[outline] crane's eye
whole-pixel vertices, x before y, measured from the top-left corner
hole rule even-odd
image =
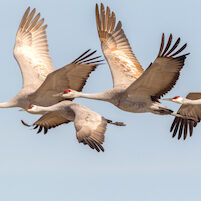
[[[172,99],[177,99],[181,96],[176,96]]]
[[[34,106],[33,105],[29,105],[28,109],[32,109]]]
[[[64,92],[64,94],[70,93],[72,91],[70,89],[66,89]]]

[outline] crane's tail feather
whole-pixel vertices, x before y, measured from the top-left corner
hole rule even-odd
[[[125,126],[127,125],[122,122],[113,122],[112,120],[106,119],[104,119],[108,122],[106,123],[112,124],[118,126]]]

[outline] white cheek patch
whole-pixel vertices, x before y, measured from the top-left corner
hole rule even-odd
[[[182,97],[177,98],[176,100],[181,102],[182,101]]]

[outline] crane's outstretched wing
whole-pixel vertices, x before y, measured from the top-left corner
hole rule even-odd
[[[65,118],[58,112],[49,112],[45,114],[34,123],[32,124],[34,125],[29,125],[22,120],[21,121],[23,125],[28,126],[28,127],[33,126],[34,129],[38,129],[37,134],[41,132],[44,128],[44,134],[46,134],[47,133],[49,129],[54,128],[60,125],[65,123],[69,123],[70,121]]]
[[[49,106],[54,104],[64,99],[60,98],[62,97],[54,96],[54,95],[63,91],[68,88],[73,89],[77,91],[81,91],[85,84],[91,72],[95,70],[102,60],[96,60],[101,56],[89,58],[91,57],[90,56],[94,54],[96,51],[89,53],[88,54],[89,50],[85,52],[79,57],[70,64],[63,67],[49,74],[46,79],[40,87],[34,93],[29,96],[30,103],[33,104],[43,106]]]
[[[96,149],[99,153],[100,150],[104,152],[104,147],[103,149],[102,145],[104,141],[104,135],[106,130],[107,122],[111,123],[111,121],[105,119],[100,115],[92,110],[86,107],[73,102],[66,100],[68,101],[63,101],[54,105],[50,108],[51,112],[48,112],[45,114],[31,126],[35,126],[34,129],[38,128],[38,132],[36,133],[40,133],[44,128],[44,134],[46,134],[48,130],[48,129],[53,128],[60,125],[65,123],[69,123],[70,121],[74,121],[74,123],[76,131],[78,141],[81,143],[89,145],[92,149]],[[31,127],[23,121],[21,122],[26,126],[27,126]]]
[[[44,18],[40,19],[40,12],[35,16],[36,9],[34,8],[30,13],[30,7],[28,7],[22,18],[21,22],[18,29],[16,37],[16,41],[14,49],[14,55],[20,67],[23,79],[23,88],[28,87],[33,89],[33,90],[37,89],[40,85],[45,79],[48,74],[54,70],[53,64],[49,55],[48,43],[45,30],[47,27],[47,25],[42,26],[43,22],[44,22]]]
[[[159,53],[157,57],[154,62],[150,64],[150,65],[140,77],[132,84],[128,88],[126,91],[127,95],[132,96],[133,94],[133,96],[141,94],[144,96],[150,97],[151,95],[152,100],[157,100],[173,88],[180,75],[180,70],[183,68],[186,57],[189,54],[185,54],[180,56],[177,55],[181,52],[186,48],[187,44],[183,45],[180,49],[176,50],[177,46],[179,45],[180,39],[181,38],[178,38],[174,45],[170,48],[172,41],[172,34],[170,34],[166,47],[163,50],[164,44],[164,34],[162,34],[162,39],[160,48]]]
[[[192,105],[188,104],[190,105],[182,105],[179,109],[177,113],[182,115],[191,117],[197,121],[183,119],[179,117],[175,117],[170,129],[170,132],[174,132],[173,133],[172,137],[175,137],[177,134],[178,132],[178,138],[179,140],[182,136],[183,134],[183,139],[185,140],[189,131],[191,137],[193,133],[193,127],[196,127],[197,123],[199,123],[201,119],[201,104],[199,105]],[[194,92],[193,93],[189,93],[186,98],[192,100],[194,100],[201,99],[201,93],[197,92],[198,93]]]
[[[115,28],[116,18],[114,12],[110,13],[110,9],[108,6],[105,14],[104,6],[101,2],[100,15],[99,10],[97,3],[96,6],[96,15],[97,27],[102,49],[104,55],[107,60],[110,67],[113,79],[113,83],[114,87],[119,86],[128,86],[134,81],[143,73],[143,69],[138,61],[135,56],[130,46],[129,42],[124,33],[120,20]]]
[[[95,149],[99,152],[100,150],[104,152],[104,147],[103,149],[102,145],[104,141],[104,135],[106,130],[107,122],[102,116],[88,108],[74,103],[74,106],[71,107],[75,114],[75,118],[74,122],[77,135],[78,142],[86,145],[86,144],[90,146],[90,148]]]

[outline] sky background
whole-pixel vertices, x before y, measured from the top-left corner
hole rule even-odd
[[[201,125],[197,126],[192,137],[184,141],[171,138],[169,129],[174,117],[168,116],[159,116],[151,114],[132,114],[120,110],[111,104],[93,100],[76,99],[77,102],[89,107],[107,118],[117,121],[123,121],[128,125],[124,127],[116,127],[108,124],[104,146],[105,152],[99,153],[77,142],[73,123],[50,130],[47,135],[36,135],[34,131],[22,125],[19,121],[22,119],[29,123],[35,122],[38,116],[18,111],[18,108],[0,109],[0,200],[7,201],[67,201],[150,201],[190,201],[201,201]],[[100,44],[96,28],[95,15],[95,3],[102,2],[97,0],[79,0],[69,1],[65,0],[49,1],[34,0],[30,1],[19,0],[15,1],[8,0],[0,2],[0,21],[1,33],[0,42],[1,46],[0,73],[0,102],[6,101],[13,97],[21,88],[22,80],[19,68],[13,56],[13,50],[16,32],[22,16],[28,6],[37,9],[48,24],[47,33],[49,44],[50,54],[56,69],[69,63],[89,48],[98,50],[98,54],[102,55]],[[109,6],[116,14],[117,19],[122,21],[124,31],[137,58],[145,69],[156,58],[159,49],[162,31],[168,36],[172,33],[174,39],[181,36],[181,44],[188,43],[186,51],[192,53],[187,58],[179,80],[174,88],[166,97],[171,97],[177,95],[185,96],[189,91],[201,91],[200,77],[201,73],[200,59],[201,55],[201,2],[197,0],[188,1],[178,0],[163,1],[159,0],[123,0],[108,1],[103,0],[104,5]],[[92,74],[83,91],[89,93],[99,92],[112,88],[112,81],[108,65],[106,64],[101,66]],[[176,111],[180,106],[173,103],[163,101],[163,104]]]

